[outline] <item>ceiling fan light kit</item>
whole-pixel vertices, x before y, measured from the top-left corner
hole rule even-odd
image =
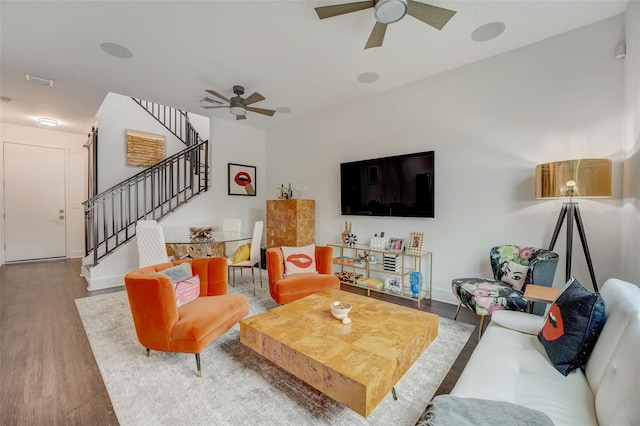
[[[235,105],[232,104],[231,108],[230,106],[230,110],[231,114],[238,116],[241,116],[246,114],[246,109],[243,105],[239,104],[240,105]]]
[[[237,95],[230,99],[213,90],[204,90],[208,93],[227,102],[230,105],[210,106],[201,106],[206,109],[223,108],[229,108],[231,114],[235,116],[237,121],[238,120],[246,119],[246,112],[249,111],[259,113],[264,115],[273,116],[276,111],[267,109],[251,107],[249,105],[265,100],[264,96],[256,92],[255,92],[246,98],[242,98],[244,91],[244,87],[237,85],[233,86],[233,92]]]
[[[407,12],[407,0],[380,0],[375,4],[374,11],[375,20],[384,24],[388,24],[396,22],[403,18]]]
[[[456,13],[455,11],[412,0],[369,0],[365,1],[328,6],[316,7],[315,10],[320,19],[324,19],[370,8],[374,8],[374,17],[376,21],[373,29],[365,46],[365,49],[381,46],[383,42],[386,31],[387,25],[401,20],[407,14],[427,24],[436,29],[441,30]]]

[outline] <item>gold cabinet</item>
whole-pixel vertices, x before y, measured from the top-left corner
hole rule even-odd
[[[267,248],[285,246],[301,246],[311,244],[315,242],[315,200],[292,199],[288,200],[267,200],[266,225],[266,234]]]

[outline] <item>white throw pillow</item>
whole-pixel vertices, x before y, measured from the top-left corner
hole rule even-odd
[[[298,247],[290,247],[282,246],[281,249],[283,254],[285,265],[285,274],[313,273],[317,273],[315,258],[315,244],[310,244],[310,245]]]

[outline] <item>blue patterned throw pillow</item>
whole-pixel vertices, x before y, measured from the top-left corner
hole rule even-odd
[[[556,369],[565,376],[574,370],[585,365],[593,349],[605,322],[605,308],[604,301],[599,293],[593,293],[585,289],[578,280],[572,278],[548,311],[543,327],[538,334],[538,338],[544,347],[551,361]]]

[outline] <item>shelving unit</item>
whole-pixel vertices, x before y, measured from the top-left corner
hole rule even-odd
[[[340,243],[327,244],[335,249],[333,258],[334,270],[339,276],[341,283],[366,289],[368,296],[373,291],[416,301],[419,308],[422,299],[432,299],[432,251],[423,251],[419,253],[408,253],[397,251],[374,248],[368,245],[358,244],[351,246]],[[422,274],[422,283],[416,298],[412,294],[409,277],[413,271]],[[428,256],[428,275],[423,273],[423,264]],[[382,286],[378,288],[372,281],[377,281],[378,285],[382,281]],[[385,267],[385,256],[390,256],[386,259],[395,259],[387,262]],[[392,283],[396,286],[386,286],[387,283]],[[371,262],[372,254],[375,258],[375,262]],[[351,274],[351,279],[344,276]],[[362,275],[356,279],[356,274]],[[368,285],[364,280],[369,280]]]

